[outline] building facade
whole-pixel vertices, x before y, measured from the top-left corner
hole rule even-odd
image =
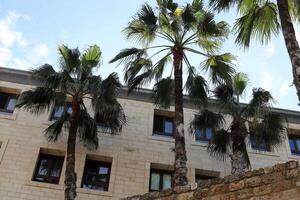
[[[92,151],[87,150],[78,142],[76,151],[77,199],[119,199],[123,197],[159,190],[170,187],[170,182],[174,157],[173,149],[174,141],[172,137],[173,126],[174,106],[167,110],[157,110],[151,101],[151,90],[140,90],[127,97],[125,89],[120,95],[119,100],[123,107],[127,118],[127,123],[117,135],[101,132],[99,134],[99,149]],[[48,142],[43,132],[60,114],[60,108],[53,105],[49,112],[38,116],[33,115],[23,110],[14,109],[17,95],[24,91],[34,88],[36,83],[30,79],[30,72],[4,68],[0,68],[0,199],[43,199],[48,200],[63,199],[66,144],[66,133],[55,143]],[[190,183],[216,177],[228,175],[231,171],[229,159],[221,161],[210,156],[206,149],[207,144],[212,133],[209,127],[204,130],[197,130],[194,134],[190,134],[189,124],[197,111],[191,102],[185,96],[184,103],[184,109],[185,135],[188,161],[188,177]],[[290,160],[300,160],[300,112],[274,108],[274,112],[282,113],[288,120],[285,143],[276,148],[267,148],[253,145],[248,147],[252,168],[255,169],[280,163]],[[209,105],[212,110],[217,109],[213,102]]]

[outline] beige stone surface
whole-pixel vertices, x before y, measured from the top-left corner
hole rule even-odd
[[[76,155],[77,188],[78,195],[78,199],[86,200],[99,199],[118,199],[136,194],[143,194],[148,192],[149,186],[150,166],[154,163],[158,165],[172,166],[174,158],[172,150],[174,144],[174,140],[170,138],[166,138],[152,135],[154,106],[151,102],[123,98],[119,100],[124,108],[127,119],[127,124],[119,135],[112,136],[102,133],[99,136],[99,148],[95,151],[88,151],[79,143],[77,144]],[[50,200],[63,199],[65,161],[64,163],[59,185],[34,182],[32,178],[40,150],[56,154],[64,154],[66,149],[66,133],[60,138],[57,143],[49,143],[44,136],[43,132],[51,123],[49,119],[51,111],[39,116],[32,115],[22,110],[15,110],[12,116],[8,116],[0,115],[0,139],[1,143],[0,154],[0,200],[15,200],[28,199]],[[195,183],[195,174],[196,169],[201,169],[220,172],[220,177],[230,174],[230,167],[229,160],[223,162],[210,157],[206,150],[206,144],[196,143],[192,135],[189,134],[189,124],[193,117],[196,111],[185,107],[184,114],[188,162],[188,175],[190,183]],[[109,188],[109,192],[102,192],[80,188],[81,184],[85,161],[87,156],[103,159],[108,159],[112,160],[112,165]],[[251,162],[253,169],[267,166],[271,166],[277,163],[282,163],[292,159],[299,159],[299,157],[292,156],[290,152],[287,139],[284,144],[277,148],[272,152],[257,152],[249,149]],[[21,92],[32,88],[33,86],[4,81],[0,81],[0,88],[10,89]],[[230,188],[235,191],[244,187],[233,183]],[[244,184],[254,186],[259,183],[255,180],[250,180]],[[295,171],[288,171],[287,177],[295,178]],[[214,187],[215,192],[224,190],[222,185]],[[289,124],[290,127],[296,128],[300,128],[299,124]],[[247,192],[245,192],[240,196],[247,196]],[[258,189],[258,192],[263,193],[263,190]],[[292,196],[293,192],[286,192]]]

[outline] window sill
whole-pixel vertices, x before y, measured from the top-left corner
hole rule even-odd
[[[171,143],[175,142],[175,139],[172,137],[157,135],[152,135],[148,137],[150,138],[148,139],[154,140],[168,142],[173,142]]]
[[[26,186],[30,186],[35,187],[44,188],[58,190],[63,190],[63,185],[55,184],[46,183],[42,182],[31,181],[27,181],[25,184]]]
[[[9,113],[9,114],[0,113],[0,119],[13,120],[15,121],[16,119],[16,114]]]
[[[288,159],[297,160],[299,161],[300,159],[300,155],[288,155]]]
[[[208,142],[207,142],[193,141],[191,144],[191,145],[196,146],[207,147],[208,146]]]
[[[261,151],[257,150],[249,150],[249,154],[252,155],[268,156],[276,157],[280,157],[280,155],[278,155],[274,152]]]
[[[111,197],[113,196],[111,191],[101,191],[90,189],[81,188],[77,188],[76,191],[78,193],[93,195],[106,196]]]

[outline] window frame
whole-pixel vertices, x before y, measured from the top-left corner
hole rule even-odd
[[[288,135],[288,141],[291,154],[296,156],[300,156],[300,145],[299,147],[296,141],[298,138],[300,141],[300,136],[296,135]],[[293,152],[290,145],[290,140],[292,140],[296,150],[298,151],[294,152]]]
[[[151,168],[150,171],[149,186],[149,192],[160,191],[158,192],[162,191],[163,185],[163,175],[171,175],[171,181],[173,177],[173,171],[168,170],[156,169]],[[159,190],[152,190],[151,187],[151,183],[152,173],[158,173],[159,175]],[[172,185],[172,182],[171,183]]]
[[[152,135],[156,135],[168,137],[172,137],[173,139],[174,135],[174,117],[164,115],[156,113],[154,113],[153,118],[153,130]],[[155,128],[155,118],[156,116],[161,117],[162,117],[163,123],[162,121],[163,125],[163,132],[159,131],[156,131]],[[172,122],[172,134],[170,135],[166,134],[165,129],[165,123],[166,121],[171,122]]]
[[[4,108],[0,108],[0,113],[3,112],[1,113],[6,113],[13,114],[13,113],[15,109],[15,106],[14,109],[12,110],[7,109],[7,107],[9,103],[10,100],[13,99],[17,99],[15,100],[19,99],[17,97],[18,95],[13,93],[5,92],[0,92],[0,93],[8,95],[7,99],[5,103]]]
[[[64,156],[51,155],[51,154],[40,153],[38,159],[38,160],[32,180],[33,181],[45,183],[54,184],[59,184],[60,179],[64,161]],[[47,167],[48,167],[48,170],[47,175],[39,175],[38,172],[39,169],[41,164],[42,159],[47,159],[47,160],[49,163]],[[60,163],[60,170],[59,175],[58,177],[54,177],[50,175],[53,170],[53,163],[54,159],[58,159]],[[37,178],[41,178],[46,179],[46,181],[42,181],[37,179]],[[50,163],[49,161],[50,159]]]
[[[250,138],[251,149],[255,151],[272,152],[271,151],[271,146],[266,144],[265,143],[265,148],[262,148],[258,145],[254,143],[256,141],[252,141],[255,139],[253,139],[253,135],[251,133]]]
[[[203,127],[205,128],[199,128],[195,129],[194,133],[194,137],[196,142],[205,142],[209,143],[211,141],[212,137],[212,136],[214,132],[212,128],[208,127]],[[197,139],[196,132],[198,130],[203,130],[203,132],[205,136],[206,137],[198,137]],[[207,136],[207,135],[206,131],[207,133],[207,129],[211,129],[211,137],[209,140]]]
[[[54,116],[56,108],[61,106],[55,105],[54,106],[52,110],[52,112],[50,116],[50,120],[48,121],[54,121],[58,120],[61,116],[60,117],[56,117]],[[72,110],[72,106],[71,102],[67,102],[67,113],[68,111],[69,106]]]
[[[111,172],[112,164],[111,162],[107,162],[101,161],[90,159],[86,159],[83,174],[82,179],[81,188],[86,189],[94,190],[99,191],[108,192],[109,190],[110,180],[111,176]],[[108,180],[104,187],[104,190],[95,189],[91,188],[84,188],[83,185],[85,184],[87,185],[98,186],[100,185],[95,185],[95,183],[86,182],[87,168],[87,162],[93,162],[97,163],[97,167],[106,167],[108,168],[107,179]],[[99,176],[98,172],[96,176],[99,177],[100,175]],[[101,187],[103,187],[102,184]]]

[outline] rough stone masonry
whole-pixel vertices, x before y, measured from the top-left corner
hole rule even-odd
[[[282,164],[278,164],[272,167],[257,169],[259,170],[249,171],[242,175],[230,175],[223,178],[219,178],[205,181],[197,187],[189,186],[176,188],[173,190],[170,189],[159,192],[152,192],[142,195],[138,195],[121,199],[124,200],[178,200],[240,200],[244,199],[255,200],[300,200],[300,168],[297,161],[291,161]]]

